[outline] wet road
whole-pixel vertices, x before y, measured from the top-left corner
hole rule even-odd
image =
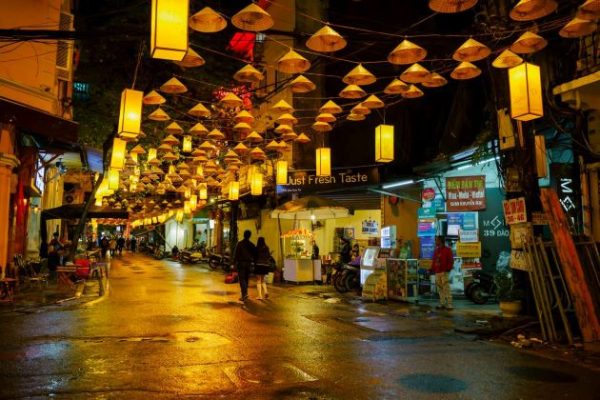
[[[224,285],[222,273],[211,272],[200,266],[182,266],[176,263],[129,255],[112,265],[110,295],[103,301],[83,307],[54,307],[30,314],[0,314],[0,398],[133,399],[189,398],[264,399],[600,399],[600,373],[575,366],[530,356],[508,347],[478,341],[454,333],[447,320],[430,318],[414,319],[382,313],[377,304],[328,303],[317,297],[305,294],[308,288],[271,288],[271,299],[264,301],[253,300],[243,307],[238,302],[238,285]],[[257,292],[251,287],[251,298]]]

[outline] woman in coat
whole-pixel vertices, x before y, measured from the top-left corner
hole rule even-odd
[[[269,248],[266,244],[264,237],[259,237],[257,241],[256,250],[257,248],[257,256],[255,264],[254,272],[256,276],[257,283],[258,299],[263,299],[263,294],[265,299],[269,297],[267,286],[265,279],[265,275],[269,273],[271,268],[271,253]]]

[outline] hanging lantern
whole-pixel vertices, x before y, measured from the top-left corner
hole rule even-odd
[[[491,54],[490,48],[483,44],[469,37],[453,54],[453,59],[457,61],[467,61],[471,62],[480,60],[485,58]]]
[[[522,121],[529,121],[543,116],[543,105],[540,67],[530,63],[523,63],[515,67],[509,69],[509,82],[511,106],[511,118]]]
[[[373,109],[382,108],[386,105],[375,95],[370,95],[366,100],[362,102],[362,105],[370,109]]]
[[[350,112],[346,118],[350,121],[362,121],[366,119],[366,116],[361,114],[358,114]]]
[[[202,103],[198,103],[192,108],[188,111],[188,114],[197,117],[210,117],[211,113]]]
[[[263,174],[259,170],[255,170],[252,174],[251,176],[251,180],[250,184],[251,188],[251,195],[255,196],[259,196],[262,195],[263,185]]]
[[[355,85],[349,85],[343,89],[339,94],[340,97],[350,99],[356,99],[364,97],[367,93],[359,86]]]
[[[595,32],[598,27],[595,21],[585,20],[576,17],[567,23],[559,32],[559,36],[566,38],[577,38],[589,35]]]
[[[301,144],[305,144],[310,142],[311,140],[305,133],[301,133],[295,140],[297,142]]]
[[[201,66],[205,64],[205,60],[195,51],[190,47],[181,61],[174,61],[175,64],[181,67],[186,68],[192,68]]]
[[[475,65],[467,61],[461,63],[451,72],[450,76],[454,79],[459,80],[465,80],[475,78],[481,74],[481,70]]]
[[[264,75],[249,63],[242,68],[235,73],[233,77],[236,81],[242,82],[253,83],[258,83],[264,79]]]
[[[347,44],[346,40],[337,32],[333,29],[327,25],[315,32],[307,41],[306,46],[310,49],[319,52],[326,52],[328,53],[337,51],[343,49]]]
[[[375,161],[385,163],[390,162],[394,160],[394,126],[381,124],[376,127],[375,132]]]
[[[192,137],[188,135],[187,135],[183,137],[182,151],[185,153],[190,153],[192,150]]]
[[[288,166],[288,162],[284,160],[280,160],[276,162],[276,184],[279,185],[283,185],[287,184]]]
[[[288,103],[284,100],[279,100],[275,105],[271,107],[271,110],[281,113],[289,113],[293,112],[293,107]]]
[[[108,173],[108,189],[111,190],[118,190],[119,186],[119,171],[120,170],[111,168]]]
[[[198,194],[198,198],[201,200],[207,200],[208,196],[207,184],[205,183],[201,183],[200,185],[199,183]]]
[[[429,0],[429,8],[434,11],[440,13],[455,13],[462,12],[471,8],[477,4],[477,0]]]
[[[425,87],[431,88],[435,88],[443,86],[447,84],[447,80],[442,76],[439,74],[435,72],[434,72],[421,84]]]
[[[370,85],[376,81],[376,77],[372,73],[362,66],[362,64],[358,64],[355,68],[352,69],[349,73],[345,75],[342,81],[347,84],[352,84],[361,86],[364,85]]]
[[[240,107],[243,105],[243,102],[238,96],[231,92],[227,92],[223,98],[221,98],[220,103],[224,106],[229,108]]]
[[[276,63],[276,67],[277,71],[284,73],[293,74],[298,73],[302,73],[310,69],[311,65],[310,61],[305,58],[293,50],[291,48],[287,53],[280,58]]]
[[[522,54],[530,54],[541,50],[547,46],[547,40],[540,36],[535,33],[529,31],[524,33],[510,46],[510,50],[515,53]]]
[[[409,67],[400,75],[400,79],[405,82],[412,83],[420,83],[425,81],[430,75],[430,71],[425,68],[419,64],[415,63]]]
[[[231,201],[237,201],[239,198],[239,181],[231,181],[229,185],[228,199]]]
[[[147,162],[151,162],[151,161],[156,159],[157,157],[157,149],[155,148],[150,148],[148,149]]]
[[[213,33],[218,32],[222,30],[227,26],[227,22],[225,18],[220,14],[215,11],[211,8],[207,6],[189,18],[189,24],[190,28],[196,31],[207,33]]]
[[[118,138],[114,138],[112,150],[110,167],[118,170],[123,169],[125,161],[126,146],[127,142],[123,140]]]
[[[154,111],[148,115],[148,119],[156,121],[160,121],[162,122],[170,120],[170,116],[164,111],[159,107]]]
[[[388,61],[393,64],[399,65],[408,64],[412,64],[420,61],[424,59],[427,55],[427,51],[423,48],[407,40],[403,40],[388,56]]]
[[[142,109],[143,100],[144,96],[143,92],[131,89],[124,89],[121,96],[120,113],[118,131],[119,135],[125,138],[136,138],[140,132]]]
[[[198,196],[194,194],[190,196],[189,202],[191,210],[195,210],[197,208],[197,204]]]
[[[586,20],[595,20],[600,18],[600,0],[587,0],[584,4],[580,6],[576,15],[578,18]]]
[[[165,82],[164,84],[160,86],[160,90],[165,93],[174,94],[181,94],[187,92],[187,87],[176,78],[172,78]]]
[[[311,81],[302,75],[299,75],[290,83],[290,87],[293,93],[307,93],[312,91],[316,89],[316,85]]]
[[[557,2],[553,0],[520,0],[509,13],[510,18],[516,21],[530,21],[544,17],[550,14],[556,10],[558,6]]]
[[[340,106],[331,100],[328,100],[324,105],[320,107],[319,112],[320,113],[340,114],[343,110]]]
[[[181,61],[185,55],[188,49],[188,18],[189,0],[152,0],[151,19],[151,26],[150,51],[152,58]]]
[[[179,223],[183,222],[184,214],[184,210],[180,209],[178,209],[176,213],[175,220]]]
[[[231,21],[233,25],[242,30],[256,32],[264,31],[269,29],[274,25],[274,21],[270,14],[256,4],[252,3],[231,17]]]
[[[390,84],[388,84],[384,90],[384,93],[390,95],[401,94],[407,91],[409,87],[409,85],[405,83],[398,79],[394,79]]]
[[[331,176],[331,149],[327,147],[316,148],[316,176]]]
[[[496,68],[510,68],[518,65],[522,63],[523,59],[519,56],[506,48],[492,63],[492,66]]]
[[[143,97],[143,104],[146,105],[158,105],[163,104],[167,101],[164,97],[154,90],[153,90]]]

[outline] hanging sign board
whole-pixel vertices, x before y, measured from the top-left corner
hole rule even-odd
[[[512,249],[523,249],[526,242],[531,244],[533,241],[533,225],[530,223],[520,223],[518,224],[514,224],[510,226],[510,240]]]
[[[457,211],[471,211],[482,210],[486,208],[485,181],[485,176],[450,177],[446,178],[446,208],[448,212]]]
[[[477,258],[481,257],[481,242],[468,243],[456,242],[456,253],[457,257],[470,258]]]
[[[524,251],[516,250],[511,250],[510,268],[529,272],[531,270],[528,259]]]
[[[379,182],[378,168],[358,168],[356,169],[344,169],[332,171],[331,176],[317,176],[314,171],[298,172],[292,172],[288,174],[288,179],[286,185],[277,185],[277,194],[288,193],[309,193],[327,190],[357,187],[378,184]]]
[[[378,222],[373,220],[369,219],[367,220],[363,220],[362,223],[362,234],[372,235],[376,235],[379,233]]]
[[[422,201],[425,202],[430,202],[434,200],[436,196],[436,194],[435,189],[431,188],[424,188],[422,191]]]
[[[460,229],[459,232],[459,238],[460,242],[465,243],[474,243],[479,241],[478,232],[478,230],[466,230]]]
[[[511,225],[513,224],[527,222],[527,217],[525,201],[524,197],[508,200],[503,201],[504,217],[505,215],[506,224]]]
[[[431,219],[436,217],[436,209],[434,208],[420,208],[416,211],[418,211],[418,218],[421,219]]]

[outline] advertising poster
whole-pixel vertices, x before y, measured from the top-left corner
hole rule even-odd
[[[459,211],[474,211],[486,209],[485,176],[480,176],[450,177],[446,178],[446,208],[448,212]]]
[[[420,248],[421,246],[420,257],[422,259],[432,259],[433,257],[434,252],[435,248],[435,237],[433,236],[428,236],[426,237],[422,237],[420,240]]]
[[[420,237],[435,236],[436,234],[436,220],[428,219],[421,219],[418,223],[418,227],[417,236]]]
[[[457,257],[470,258],[477,258],[481,257],[481,242],[468,243],[456,242],[456,253]]]
[[[507,225],[527,222],[527,215],[526,211],[525,198],[521,197],[519,198],[503,201],[503,205],[505,220]]]

